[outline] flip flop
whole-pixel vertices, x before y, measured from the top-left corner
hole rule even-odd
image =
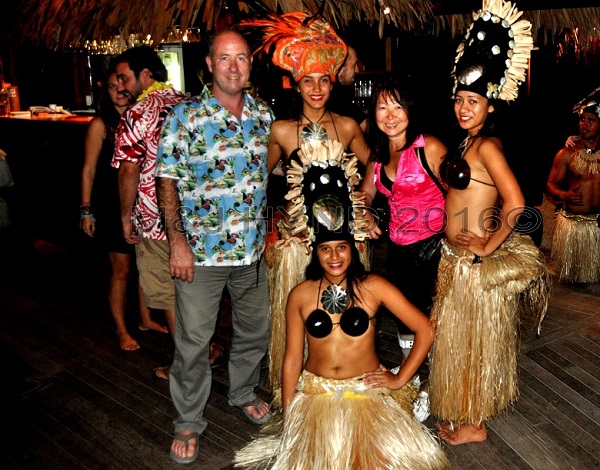
[[[241,409],[244,414],[252,423],[256,424],[261,425],[266,423],[272,419],[273,413],[269,410],[263,417],[259,418],[254,418],[251,413],[249,413],[245,408],[252,406],[258,412],[260,405],[265,402],[260,397],[256,396],[253,400],[247,402],[241,405],[236,406]]]
[[[169,331],[167,327],[161,324],[157,323],[158,324],[160,328],[159,329],[155,328],[146,327],[141,324],[138,324],[138,328],[139,330],[144,332],[149,331],[156,331],[160,333],[168,333]]]
[[[182,457],[178,455],[171,450],[170,453],[170,458],[175,462],[181,464],[186,464],[194,462],[198,458],[199,450],[199,434],[196,432],[192,432],[189,434],[182,434],[182,432],[176,432],[174,435],[174,439],[185,443],[186,447],[186,454],[189,447],[189,441],[193,439],[197,440],[194,454],[189,457]]]

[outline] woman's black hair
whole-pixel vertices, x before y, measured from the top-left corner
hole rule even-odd
[[[385,76],[382,80],[376,83],[373,90],[371,100],[369,107],[369,132],[367,136],[367,141],[373,151],[371,159],[386,166],[390,162],[389,142],[388,136],[377,127],[376,116],[377,101],[380,95],[384,94],[389,96],[404,108],[408,116],[409,122],[406,133],[406,143],[403,149],[410,147],[419,136],[423,133],[413,97],[411,93],[396,79],[391,76]]]
[[[360,256],[355,243],[351,241],[349,241],[351,248],[351,261],[346,276],[347,286],[346,290],[351,300],[358,300],[355,290],[356,283],[361,280],[366,276],[367,272],[364,266],[360,260]],[[313,247],[313,253],[309,264],[306,269],[305,275],[307,280],[318,280],[322,278],[324,274],[324,270],[316,253],[319,245]]]
[[[505,101],[490,99],[488,104],[494,106],[494,112],[489,113],[486,117],[485,121],[479,133],[483,137],[494,137],[498,135],[497,123],[499,114],[502,113],[502,109],[505,104]]]
[[[110,75],[116,73],[115,67],[116,65],[114,61],[111,61],[102,83],[102,88],[98,104],[98,115],[104,123],[106,128],[106,137],[110,142],[114,142],[116,129],[121,116],[111,99],[108,89],[109,83],[108,83]]]

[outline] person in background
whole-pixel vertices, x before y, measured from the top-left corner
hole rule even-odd
[[[111,167],[115,141],[115,131],[120,118],[129,104],[126,93],[117,91],[118,83],[113,65],[111,65],[103,86],[97,115],[89,123],[85,141],[85,156],[82,175],[81,192],[81,228],[86,235],[96,238],[107,252],[111,267],[108,296],[109,300],[109,307],[115,323],[120,347],[127,352],[139,349],[139,344],[131,335],[127,329],[125,317],[128,281],[130,277],[131,258],[134,254],[134,248],[123,239],[120,219],[117,171]],[[138,285],[140,319],[139,330],[154,330],[168,334],[168,329],[152,319],[151,312],[147,307],[141,286]]]
[[[286,311],[286,345],[283,366],[283,426],[279,433],[258,438],[236,453],[235,466],[259,468],[281,468],[308,469],[379,469],[390,468],[433,469],[448,468],[448,461],[433,434],[412,415],[417,390],[412,380],[433,342],[433,328],[425,316],[391,283],[378,275],[367,273],[360,259],[353,232],[359,213],[353,203],[356,179],[348,179],[341,148],[335,141],[303,143],[300,152],[305,169],[289,190],[299,194],[296,198],[306,216],[314,237],[311,261],[306,270],[306,280],[294,287],[288,297]],[[415,332],[415,345],[409,357],[395,374],[383,367],[376,352],[376,312],[383,306],[388,308]],[[322,181],[318,187],[312,181]]]
[[[354,83],[355,74],[359,72],[358,61],[358,57],[355,49],[351,46],[347,44],[347,54],[343,64],[342,65],[337,74],[338,83],[343,86],[352,86]]]
[[[171,107],[184,99],[186,95],[167,84],[167,71],[156,52],[150,46],[141,46],[126,50],[115,59],[115,66],[118,82],[117,93],[128,93],[131,104],[124,113],[118,124],[114,155],[112,165],[119,169],[118,182],[120,201],[122,233],[127,243],[135,245],[136,261],[141,285],[149,308],[163,310],[171,335],[175,335],[175,298],[174,285],[169,268],[169,246],[161,219],[156,198],[155,174],[158,140],[163,119]],[[160,378],[168,379],[169,365],[155,369],[155,375]]]
[[[562,205],[556,216],[552,246],[552,257],[556,260],[559,279],[567,282],[588,284],[600,282],[600,93],[599,88],[575,105],[574,112],[579,113],[579,139],[570,138],[566,145],[556,154],[546,187],[547,194]]]
[[[355,76],[359,71],[359,60],[355,48],[347,44],[347,54],[343,64],[337,73],[337,83],[334,84],[328,107],[334,112],[341,115],[352,117],[360,126],[362,131],[366,133],[368,120],[368,114],[365,110],[356,105],[355,90]]]
[[[389,211],[387,258],[387,272],[394,283],[414,305],[428,316],[432,306],[445,219],[444,206],[445,189],[439,181],[439,168],[447,152],[445,145],[437,137],[423,134],[416,115],[416,106],[409,92],[401,87],[400,83],[389,76],[375,86],[369,113],[372,130],[369,135],[370,144],[373,149],[373,160],[369,162],[361,188],[368,196],[366,201],[373,201],[379,193],[386,198]],[[399,343],[406,357],[414,339],[412,332],[399,322]],[[382,233],[381,229],[373,222],[370,239],[378,239]]]
[[[205,60],[213,78],[212,84],[205,86],[199,97],[174,107],[165,120],[161,136],[157,169],[158,197],[164,215],[170,248],[170,273],[176,280],[176,317],[175,353],[170,380],[171,394],[178,416],[174,421],[175,433],[170,452],[171,459],[178,463],[191,463],[198,457],[199,435],[208,426],[203,416],[211,390],[212,375],[209,360],[209,343],[215,329],[220,299],[225,286],[231,295],[233,335],[228,367],[230,381],[229,404],[240,409],[252,423],[261,424],[271,419],[270,405],[255,393],[260,380],[261,362],[267,351],[270,320],[270,313],[266,267],[262,257],[266,231],[267,150],[273,114],[265,103],[244,92],[251,70],[252,57],[246,39],[236,31],[226,30],[213,37]]]

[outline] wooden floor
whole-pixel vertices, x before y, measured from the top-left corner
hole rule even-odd
[[[136,330],[134,308],[130,316],[135,334],[143,348],[129,354],[118,349],[105,299],[105,264],[85,242],[67,251],[40,241],[34,243],[14,231],[0,230],[0,350],[2,361],[0,416],[3,432],[0,456],[0,468],[47,469],[152,469],[177,468],[168,457],[174,414],[167,382],[152,377],[152,369],[171,361],[173,345],[168,335]],[[524,334],[520,359],[520,398],[512,410],[490,424],[487,442],[446,448],[454,469],[600,469],[600,288],[556,285],[541,338],[536,339],[530,330]],[[228,381],[226,370],[221,366],[214,369],[213,392],[205,415],[210,424],[201,439],[200,459],[186,468],[210,470],[231,468],[232,452],[243,446],[258,429],[243,419],[242,413],[228,405],[226,396]],[[387,364],[397,363],[399,356],[393,322],[382,317],[381,353]],[[228,342],[227,319],[224,313],[219,330],[222,342]],[[268,391],[264,386],[260,393],[268,398]]]

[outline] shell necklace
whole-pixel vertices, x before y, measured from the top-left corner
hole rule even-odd
[[[340,314],[348,307],[348,295],[346,290],[341,285],[346,278],[346,276],[337,284],[334,283],[324,274],[319,285],[320,290],[323,277],[331,284],[322,292],[321,299],[321,303],[326,311],[333,314]]]
[[[304,118],[309,121],[309,124],[303,127],[301,135],[302,141],[306,141],[317,140],[327,141],[329,138],[328,134],[326,130],[320,123],[320,122],[325,116],[328,112],[325,108],[323,113],[319,119],[315,123],[307,117],[304,112],[301,113]]]

